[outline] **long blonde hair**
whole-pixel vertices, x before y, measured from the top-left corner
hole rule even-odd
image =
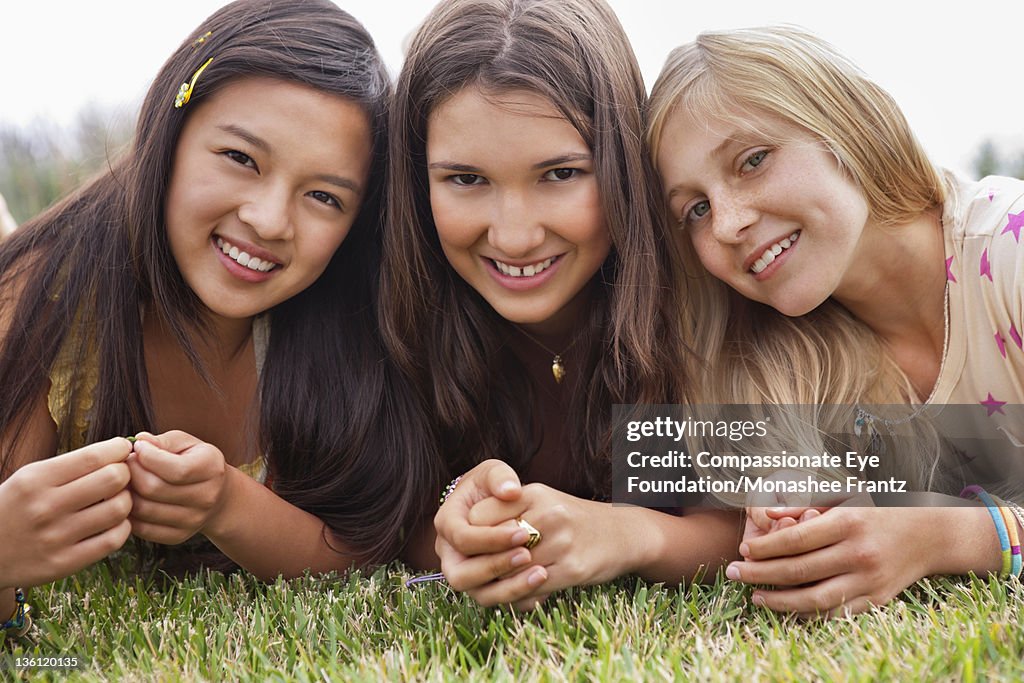
[[[648,106],[648,142],[656,161],[666,120],[680,107],[694,116],[729,120],[750,126],[749,115],[763,113],[797,126],[822,142],[865,195],[874,222],[895,227],[943,203],[945,194],[940,176],[927,157],[893,99],[825,41],[801,29],[789,26],[706,32],[671,53],[653,89]],[[685,312],[694,333],[690,343],[705,360],[702,382],[708,402],[723,403],[827,405],[901,404],[915,397],[908,381],[873,331],[832,298],[806,315],[790,318],[765,305],[745,299],[706,272],[688,239],[679,239],[688,275],[678,284],[684,293]],[[918,453],[901,453],[900,473],[920,486],[934,482],[935,439],[920,438]]]

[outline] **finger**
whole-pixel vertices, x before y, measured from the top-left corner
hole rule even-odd
[[[131,534],[131,523],[126,519],[117,525],[77,543],[70,547],[66,553],[62,553],[58,562],[64,569],[66,573],[72,573],[88,566],[106,557],[121,548]]]
[[[167,481],[150,471],[139,462],[131,462],[127,465],[131,473],[130,490],[140,498],[156,502],[182,506],[206,508],[212,506],[214,501],[210,499],[211,490],[205,480],[199,483],[178,485]]]
[[[816,509],[812,508],[803,513],[800,518],[801,522],[807,521],[816,517],[820,516],[822,514]]]
[[[797,520],[796,520],[791,517],[784,517],[777,520],[772,520],[772,531],[776,530],[788,528],[793,526],[797,524]]]
[[[98,470],[109,464],[123,462],[132,450],[132,443],[123,437],[117,437],[101,442],[97,442],[55,457],[29,464],[24,468],[37,468],[42,475],[41,484],[45,486],[61,486]]]
[[[526,513],[530,506],[528,501],[522,498],[512,501],[505,501],[495,497],[489,497],[473,505],[469,512],[468,520],[471,525],[483,527],[495,526],[502,523],[510,521],[514,524],[516,519]]]
[[[511,501],[518,499],[522,491],[522,484],[514,469],[504,462],[499,460],[493,460],[490,467],[487,471],[485,479],[487,491],[492,495],[502,500]]]
[[[749,584],[764,584],[774,586],[798,586],[831,578],[845,573],[850,565],[830,546],[829,548],[797,556],[774,559],[751,561],[737,561],[730,563],[726,570],[726,576],[732,580]]]
[[[136,495],[132,497],[133,503],[130,519],[133,523],[139,522],[177,528],[198,528],[202,521],[202,515],[196,508],[150,500]]]
[[[446,542],[463,555],[470,556],[506,551],[524,545],[530,536],[511,519],[497,526],[473,526],[462,520],[461,523],[449,525],[448,529],[445,533],[438,527],[439,538],[443,537]]]
[[[809,510],[815,510],[821,513],[829,508],[825,507],[790,506],[775,506],[777,507],[765,508],[765,512],[767,516],[773,519],[780,519],[785,517],[789,517],[794,519],[798,519]]]
[[[130,476],[129,466],[122,462],[115,462],[106,465],[97,470],[76,479],[60,487],[58,493],[57,505],[59,509],[72,511],[84,509],[102,500],[111,498],[125,489],[129,482]]]
[[[774,611],[800,614],[806,618],[821,618],[834,613],[838,614],[845,608],[862,607],[866,598],[853,588],[850,575],[844,575],[805,587],[780,590],[757,590],[752,594],[751,601],[755,605],[764,607]]]
[[[442,559],[442,567],[446,580],[453,589],[460,591],[469,591],[483,586],[497,579],[508,576],[520,570],[533,560],[530,551],[524,548],[515,549],[499,553],[469,557],[453,564]]]
[[[747,507],[747,516],[750,521],[754,523],[757,527],[763,531],[767,531],[771,530],[773,520],[767,514],[768,508],[760,506]]]
[[[844,537],[845,532],[841,517],[834,514],[820,516],[802,523],[760,537],[747,539],[739,546],[740,554],[747,559],[760,560],[803,554],[838,542]]]
[[[147,432],[141,432],[136,435],[136,443],[140,442],[151,444],[165,451],[178,454],[186,450],[203,442],[195,436],[179,430],[173,430],[157,435]]]
[[[112,528],[116,527],[126,520],[132,509],[132,498],[130,493],[123,489],[110,498],[97,503],[74,514],[66,519],[61,530],[68,543],[76,543]]]
[[[222,460],[211,459],[210,463],[189,456],[194,453],[198,455],[201,448],[215,448],[204,442],[196,442],[195,448],[190,447],[180,452],[163,449],[156,445],[147,441],[135,441],[135,452],[138,464],[167,482],[178,486],[204,482],[222,473]]]
[[[547,599],[550,594],[546,594],[538,596],[532,596],[520,601],[513,603],[513,609],[520,611],[531,611],[537,607]]]
[[[492,606],[500,604],[513,604],[527,598],[536,592],[548,579],[548,573],[545,567],[539,566],[533,566],[512,576],[494,581],[479,588],[468,592],[478,603],[484,606]]]
[[[177,545],[184,542],[196,534],[177,528],[133,520],[130,520],[130,525],[131,533],[140,539],[164,545]]]

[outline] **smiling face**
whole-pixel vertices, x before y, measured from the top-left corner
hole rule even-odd
[[[366,114],[354,102],[298,84],[264,78],[244,78],[228,85],[196,106],[185,123],[176,150],[165,210],[170,248],[185,281],[213,316],[242,320],[267,310],[307,288],[318,278],[349,231],[360,206],[371,161],[371,130]]]
[[[801,130],[768,116],[757,119],[759,133],[750,132],[752,128],[713,118],[695,118],[679,106],[666,122],[658,148],[658,166],[672,213],[708,271],[748,298],[764,303],[789,316],[805,315],[833,295],[843,297],[861,286],[855,264],[867,262],[862,237],[866,232],[870,210],[862,191],[842,172],[836,159],[823,144]]]
[[[592,153],[579,133],[547,99],[529,92],[516,91],[488,97],[471,85],[449,98],[431,113],[427,128],[427,157],[431,207],[441,246],[452,267],[505,319],[543,333],[564,333],[573,325],[586,297],[586,287],[609,254],[611,243],[603,215]]]

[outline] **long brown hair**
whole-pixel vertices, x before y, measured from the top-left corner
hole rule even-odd
[[[576,128],[593,153],[604,215],[614,248],[597,276],[598,286],[579,346],[586,349],[581,382],[570,402],[568,427],[577,474],[599,495],[609,491],[610,414],[613,403],[661,403],[677,401],[680,369],[671,280],[675,255],[656,218],[660,203],[643,139],[645,88],[633,53],[618,19],[602,0],[442,0],[413,37],[398,82],[392,111],[387,230],[385,235],[381,302],[384,336],[401,367],[415,380],[439,417],[442,447],[453,469],[463,469],[486,457],[498,457],[520,466],[537,450],[532,422],[535,391],[506,341],[514,329],[453,271],[442,252],[431,213],[426,172],[427,117],[450,96],[471,85],[493,94],[522,89],[545,97]]]
[[[201,101],[241,77],[262,76],[298,83],[354,101],[364,109],[373,130],[373,161],[363,206],[350,232],[321,277],[311,287],[271,310],[271,338],[259,390],[259,448],[267,454],[276,492],[324,520],[336,537],[353,548],[354,560],[380,560],[397,554],[409,521],[425,504],[421,495],[438,477],[416,442],[420,420],[384,359],[375,316],[382,190],[386,164],[386,118],[391,90],[389,77],[370,36],[359,23],[328,0],[239,0],[215,12],[174,52],[157,75],[141,107],[134,142],[123,158],[90,184],[24,226],[0,246],[0,291],[8,293],[17,285],[19,295],[0,301],[0,319],[12,321],[0,350],[0,384],[5,390],[0,407],[1,463],[6,465],[24,424],[30,401],[45,391],[49,371],[65,340],[94,340],[76,350],[79,368],[94,353],[100,364],[86,442],[145,429],[154,423],[142,346],[140,310],[157,310],[202,375],[204,371],[195,348],[205,333],[198,298],[184,282],[169,248],[163,212],[174,152],[188,113]],[[205,69],[184,109],[172,107],[177,88],[212,56],[214,61]],[[57,415],[61,448],[68,448],[72,419]]]

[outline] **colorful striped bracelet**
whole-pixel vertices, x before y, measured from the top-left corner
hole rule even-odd
[[[999,507],[987,492],[978,485],[970,485],[961,490],[960,497],[967,498],[969,493],[977,496],[985,505],[995,525],[1000,544],[1003,561],[1001,574],[1009,575],[1013,566],[1013,558],[1008,530]]]
[[[994,495],[992,497],[998,505],[1001,514],[1007,527],[1011,550],[1011,561],[1012,561],[1010,573],[1014,576],[1020,576],[1022,568],[1022,560],[1020,539],[1017,527],[1017,521],[1013,512],[1006,501]]]

